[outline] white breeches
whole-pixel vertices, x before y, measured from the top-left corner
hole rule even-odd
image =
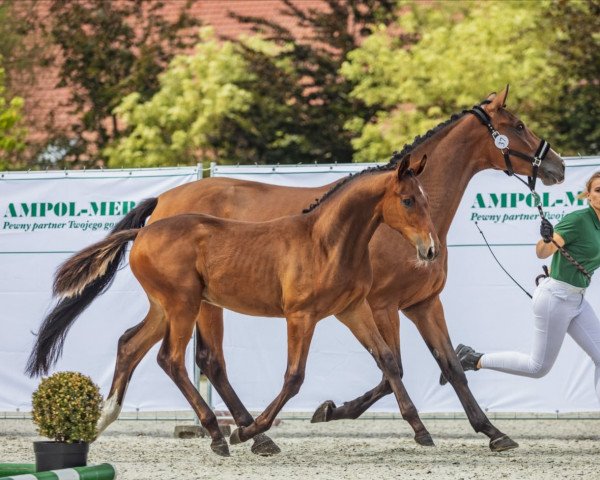
[[[481,367],[518,375],[536,378],[540,378],[549,372],[556,359],[567,332],[574,340],[591,358],[595,366],[595,375],[594,382],[597,395],[600,401],[600,321],[591,307],[584,297],[585,290],[547,277],[538,286],[533,295],[534,333],[532,350],[529,355],[518,352],[503,352],[484,354],[481,360]]]

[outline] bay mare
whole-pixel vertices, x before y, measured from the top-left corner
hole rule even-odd
[[[419,177],[429,198],[433,221],[441,243],[440,258],[425,271],[411,258],[410,249],[402,237],[383,224],[377,231],[368,247],[373,271],[373,283],[367,297],[377,328],[391,349],[402,373],[399,333],[399,309],[414,322],[444,374],[455,390],[475,431],[485,433],[490,439],[490,449],[499,450],[515,446],[514,442],[493,442],[503,436],[489,421],[473,397],[451,344],[439,295],[445,284],[447,269],[446,236],[467,184],[476,173],[489,168],[500,170],[506,169],[502,153],[495,146],[488,132],[474,115],[463,112],[436,127],[404,148],[395,159],[412,151],[412,159],[427,154],[429,158],[427,170]],[[292,188],[224,178],[208,178],[172,189],[159,196],[141,203],[115,227],[114,231],[141,226],[149,215],[148,224],[181,213],[195,212],[250,221],[262,221],[297,213],[345,180],[315,188]],[[222,349],[223,325],[221,308],[203,302],[197,321],[198,328],[210,323],[210,336],[198,336],[196,361],[223,399],[238,424],[243,424],[245,417],[238,412],[245,411],[227,379]],[[495,128],[508,137],[512,148],[534,153],[540,140],[521,120],[505,108],[507,89],[498,95],[492,94],[483,108],[489,114]],[[357,418],[380,398],[393,391],[384,376],[380,384],[365,394],[338,407],[328,400],[316,410],[313,421],[324,421]],[[119,256],[107,269],[104,275],[94,280],[76,296],[62,299],[51,314],[75,317],[83,311],[97,295],[108,288],[117,271]],[[550,151],[540,166],[539,177],[548,186],[564,179],[564,162],[554,151]],[[125,393],[124,389],[117,390],[113,381],[101,426],[117,418]],[[517,174],[531,175],[532,163],[519,158],[513,158],[513,167]],[[265,442],[264,453],[274,451],[274,444]],[[253,451],[263,454],[261,446],[254,443]],[[120,339],[125,346],[129,332]]]
[[[434,444],[413,405],[405,403],[406,393],[395,356],[379,333],[366,300],[372,281],[368,245],[379,224],[384,223],[402,235],[411,246],[415,260],[425,263],[433,262],[439,251],[439,243],[429,212],[426,196],[416,176],[423,171],[426,161],[424,156],[416,172],[410,169],[408,156],[396,165],[376,166],[357,175],[309,212],[264,222],[243,222],[199,214],[184,214],[163,219],[145,227],[119,231],[67,260],[58,273],[55,285],[65,296],[74,297],[104,271],[124,244],[135,239],[130,255],[130,268],[148,296],[150,309],[142,323],[119,344],[114,391],[124,391],[135,367],[151,346],[162,339],[157,362],[180,389],[211,436],[213,452],[228,457],[228,445],[219,428],[215,414],[202,398],[191,381],[185,365],[185,351],[193,332],[201,304],[208,303],[250,315],[287,318],[288,358],[282,391],[255,421],[249,416],[230,437],[233,444],[248,440],[269,429],[280,410],[299,390],[304,378],[306,361],[316,322],[334,314],[375,358],[397,398],[400,409],[415,431],[415,440],[426,445]],[[40,329],[39,342],[30,365],[34,373],[47,363],[48,347],[60,341],[60,331],[69,325],[48,317]],[[197,327],[201,337],[210,337],[211,324]],[[89,269],[91,257],[96,269]]]

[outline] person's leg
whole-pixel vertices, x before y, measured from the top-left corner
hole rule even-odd
[[[479,367],[538,379],[548,373],[555,361],[559,352],[570,322],[577,313],[579,302],[576,295],[557,297],[546,284],[537,290],[533,303],[534,319],[534,335],[532,348],[529,354],[511,351],[484,354],[479,361]]]
[[[568,333],[575,341],[591,358],[595,366],[595,376],[594,381],[596,393],[600,401],[600,321],[589,303],[585,300],[583,300],[581,311],[572,321],[568,329]]]

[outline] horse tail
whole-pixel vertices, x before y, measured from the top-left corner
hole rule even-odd
[[[80,251],[61,265],[56,274],[53,289],[54,295],[59,297],[58,303],[45,318],[37,334],[36,342],[27,364],[26,373],[32,376],[45,374],[58,359],[61,354],[67,332],[79,315],[91,304],[94,299],[105,291],[113,281],[119,266],[126,252],[127,243],[135,238],[146,219],[154,210],[158,202],[158,198],[150,198],[143,201],[119,222],[105,239]]]
[[[84,249],[63,263],[57,271],[53,286],[53,294],[61,299],[83,295],[90,296],[90,302],[108,288],[112,282],[126,251],[126,242],[119,243],[119,249],[106,242],[120,232],[143,227],[146,219],[154,210],[158,202],[158,198],[150,198],[141,202],[119,222],[113,228],[105,240]],[[92,282],[97,286],[94,290],[90,289]]]

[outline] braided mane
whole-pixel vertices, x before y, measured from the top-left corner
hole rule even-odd
[[[469,110],[463,110],[462,112],[454,114],[447,120],[437,125],[421,136],[416,136],[411,144],[405,144],[400,152],[395,151],[387,164],[374,166],[361,171],[357,173],[351,174],[344,178],[308,207],[303,210],[303,213],[309,213],[321,205],[324,201],[341,188],[358,177],[367,174],[378,172],[393,170],[397,165],[400,160],[410,153],[417,147],[436,134],[447,126],[455,122],[469,112]],[[485,101],[481,103],[490,103]]]

